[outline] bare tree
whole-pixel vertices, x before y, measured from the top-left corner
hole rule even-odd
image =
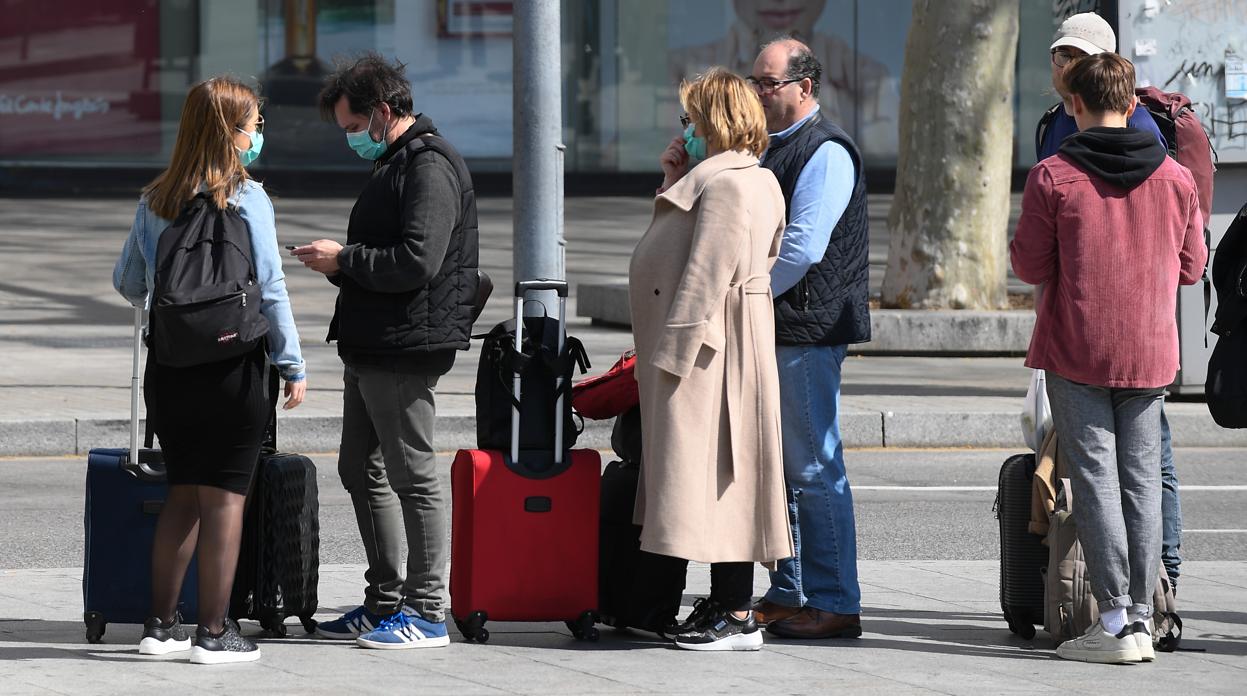
[[[1013,91],[1019,15],[1018,0],[914,0],[905,56],[899,124],[899,156],[895,197],[889,216],[890,246],[882,298],[885,307],[917,308],[993,309],[1006,306],[1007,232],[1013,139]]]

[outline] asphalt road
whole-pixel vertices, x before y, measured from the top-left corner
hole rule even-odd
[[[849,450],[847,457],[858,520],[859,558],[863,560],[981,560],[998,558],[998,533],[992,508],[999,465],[1011,452],[1000,450]],[[85,457],[69,458],[0,459],[0,569],[81,567],[82,563]],[[1247,468],[1243,449],[1190,449],[1176,451],[1179,478],[1186,489],[1182,495],[1185,528],[1184,555],[1187,560],[1216,561],[1247,560]],[[364,563],[349,501],[337,479],[335,454],[313,455],[319,467],[323,564]],[[442,464],[447,488],[450,456],[445,454]]]

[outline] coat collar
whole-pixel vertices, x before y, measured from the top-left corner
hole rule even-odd
[[[691,210],[701,195],[710,179],[722,171],[730,169],[745,169],[758,166],[760,160],[752,155],[738,151],[726,151],[713,156],[703,161],[694,167],[681,179],[658,197],[685,211]]]

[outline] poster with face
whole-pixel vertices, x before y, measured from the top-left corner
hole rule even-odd
[[[159,7],[156,0],[135,3],[121,0],[65,0],[57,4],[57,12],[49,12],[46,3],[35,0],[13,0],[5,4],[0,27],[0,158],[47,159],[106,154],[121,160],[142,160],[161,151],[161,107],[159,91]]]
[[[896,155],[899,86],[910,7],[908,0],[882,0],[868,5],[850,0],[698,0],[672,4],[669,11],[670,77],[674,85],[713,65],[722,65],[742,75],[751,75],[760,44],[788,34],[805,42],[823,65],[818,100],[825,117],[832,119],[852,135],[869,160],[894,160]]]

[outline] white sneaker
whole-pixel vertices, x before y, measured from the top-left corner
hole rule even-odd
[[[1064,642],[1056,648],[1057,655],[1064,659],[1096,663],[1115,664],[1141,662],[1142,658],[1131,624],[1124,627],[1122,631],[1115,635],[1107,632],[1098,619],[1084,635]]]
[[[1155,653],[1153,639],[1152,622],[1152,618],[1144,619],[1139,618],[1126,627],[1130,630],[1135,641],[1140,654],[1141,661],[1146,662],[1151,662],[1155,660]]]

